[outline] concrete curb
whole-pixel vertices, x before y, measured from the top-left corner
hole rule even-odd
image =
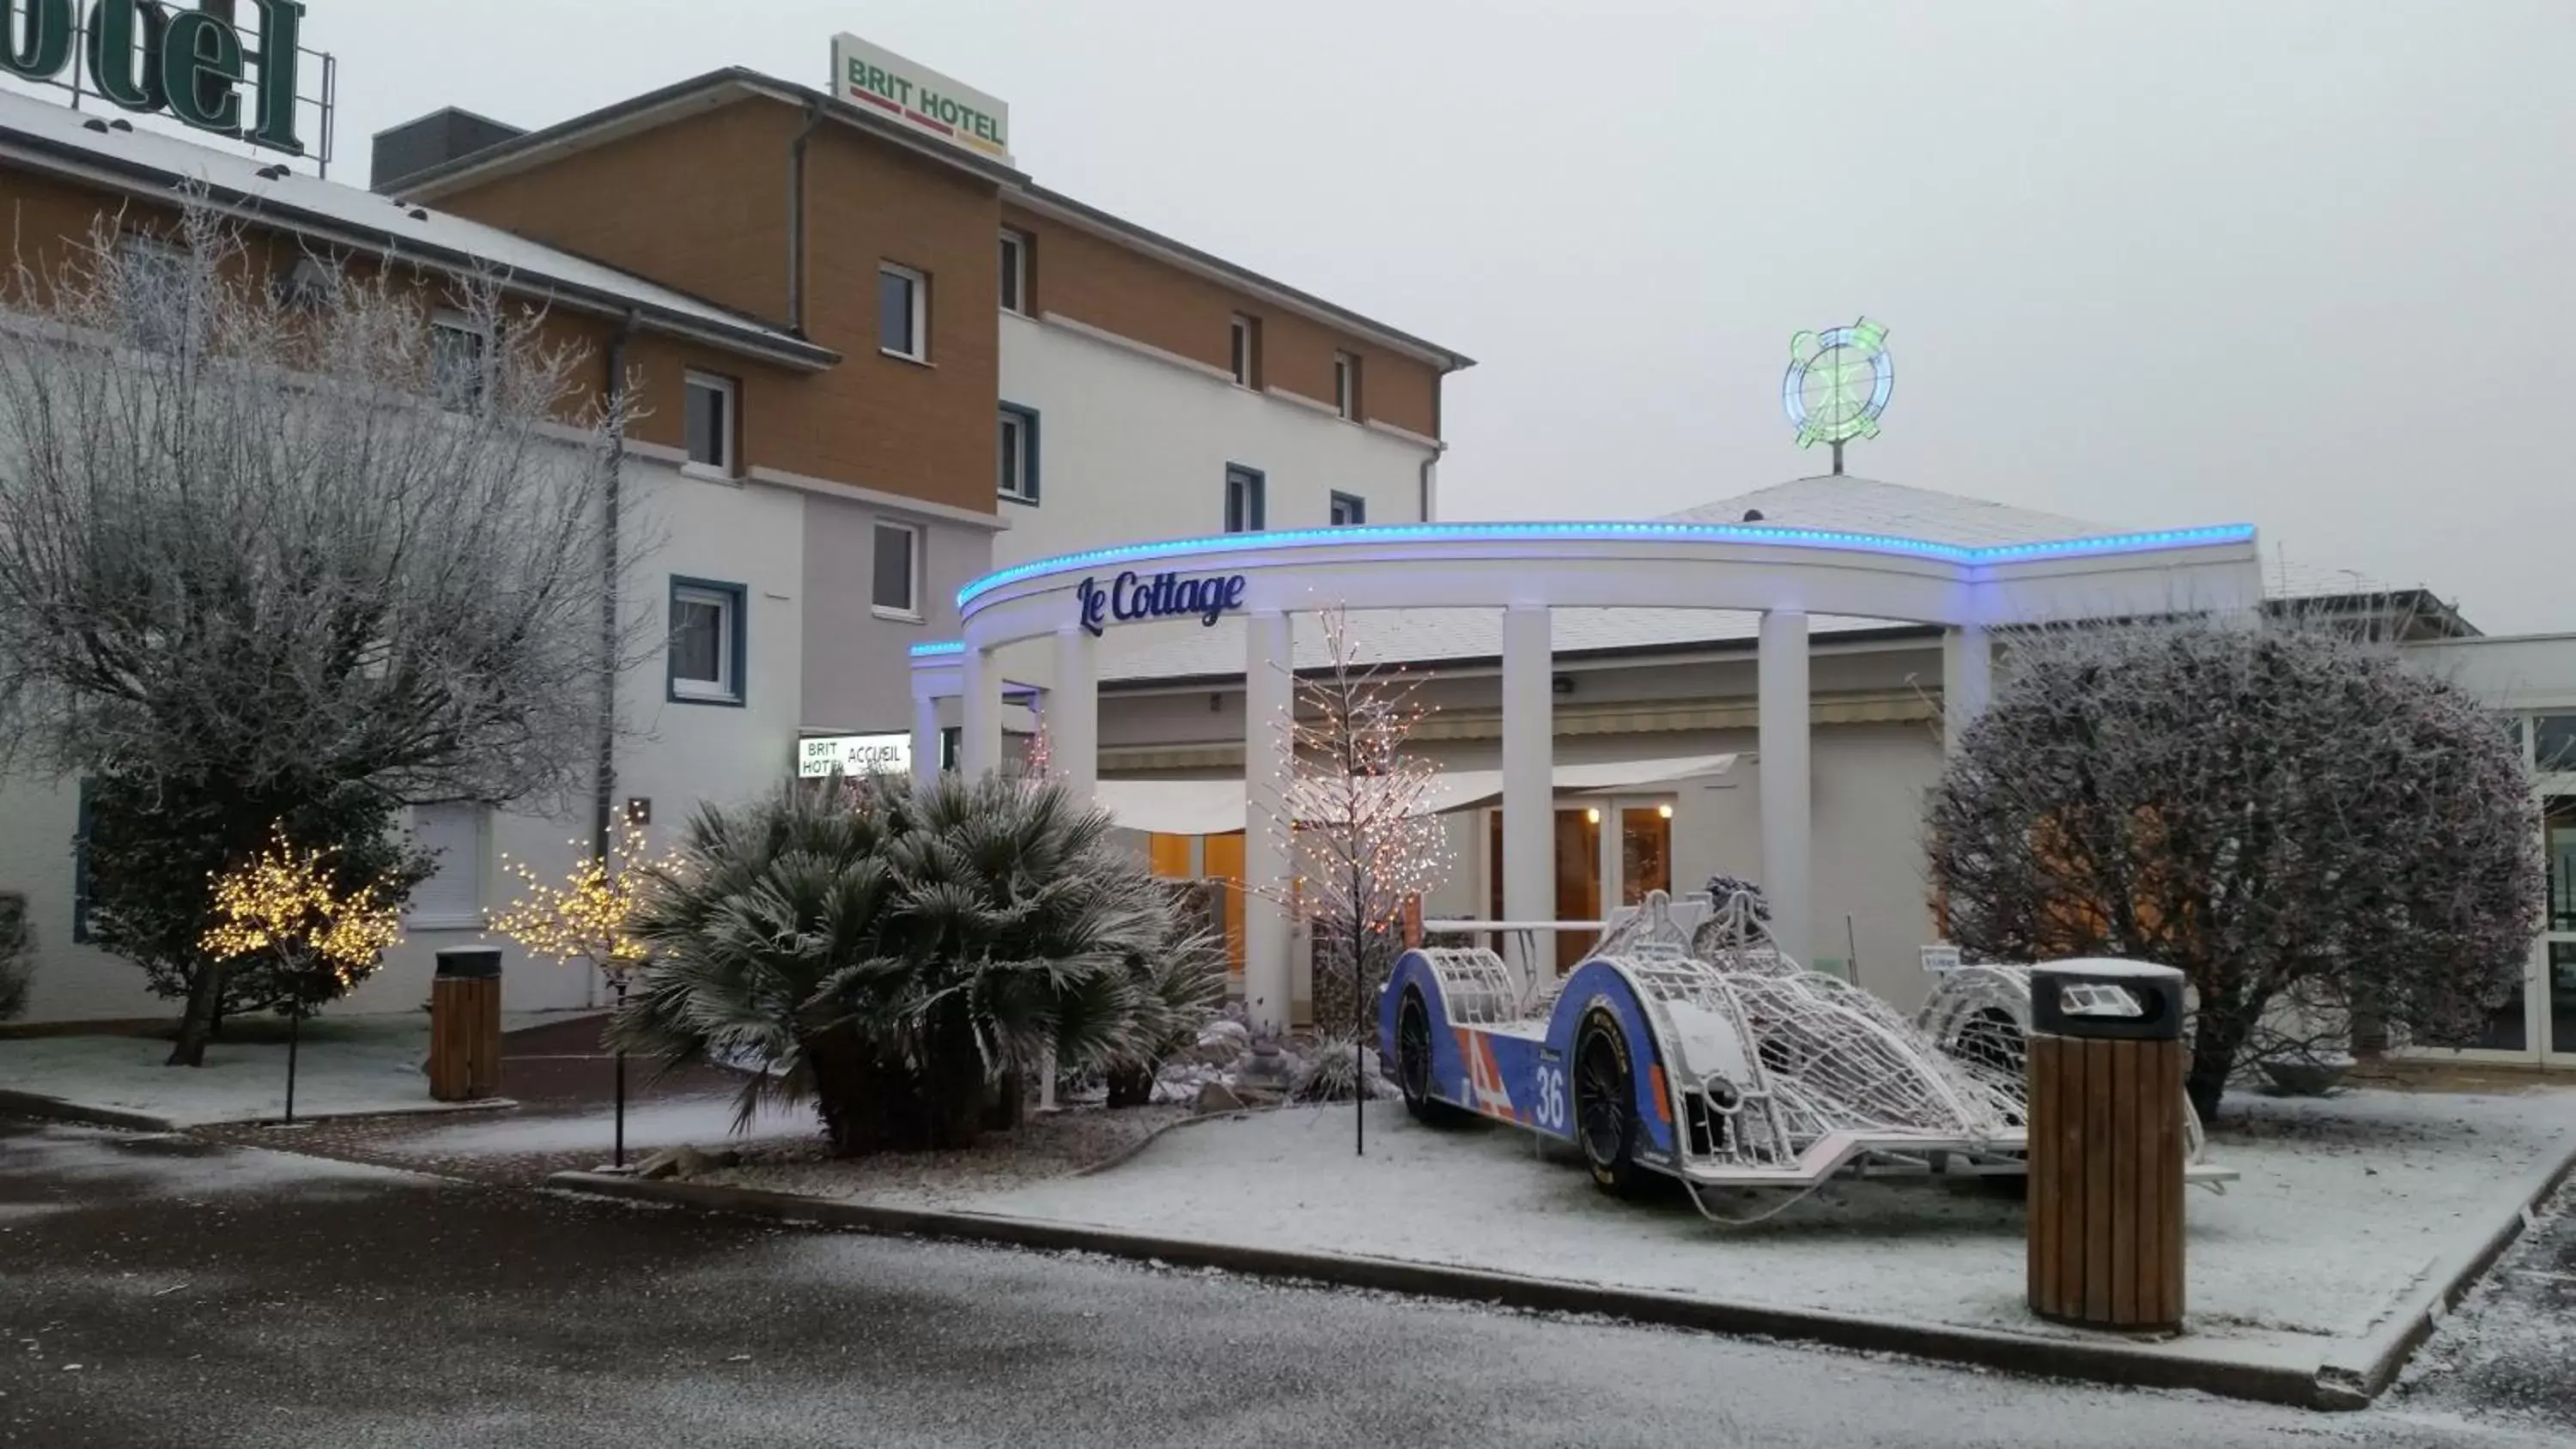
[[[2415,1352],[2453,1308],[2530,1226],[2532,1211],[2576,1173],[2576,1136],[2565,1140],[2556,1158],[2528,1175],[2517,1189],[2513,1204],[2472,1243],[2434,1262],[2414,1293],[2405,1298],[2377,1331],[2350,1350],[2329,1354],[2319,1370],[2319,1391],[2324,1407],[2363,1407],[2390,1386]]]
[[[0,1115],[147,1132],[169,1133],[181,1130],[176,1124],[165,1118],[117,1109],[91,1106],[41,1094],[0,1088]]]
[[[2142,1346],[2107,1338],[2065,1339],[1929,1324],[1916,1324],[1390,1259],[1156,1237],[1076,1224],[983,1214],[852,1203],[760,1190],[565,1171],[546,1178],[549,1189],[865,1232],[1102,1255],[1557,1313],[1588,1314],[1738,1336],[1757,1336],[1968,1364],[2021,1374],[2161,1389],[2194,1389],[2233,1398],[2303,1407],[2350,1407],[2348,1399],[2322,1392],[2315,1361],[2282,1356],[2266,1362],[2202,1351],[2197,1345]],[[1217,1118],[1187,1118],[1163,1130]]]
[[[0,1088],[0,1115],[148,1132],[167,1133],[216,1128],[276,1125],[270,1117],[233,1117],[181,1123],[169,1118],[117,1108],[100,1107],[25,1091]],[[436,1114],[465,1113],[515,1108],[519,1104],[505,1097],[457,1103],[426,1103],[414,1106],[369,1108],[344,1112],[302,1112],[296,1124],[357,1121]]]

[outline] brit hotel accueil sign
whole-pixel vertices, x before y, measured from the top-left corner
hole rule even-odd
[[[1011,164],[1007,103],[844,32],[833,40],[831,91],[837,98],[882,112],[911,129],[1007,165]]]

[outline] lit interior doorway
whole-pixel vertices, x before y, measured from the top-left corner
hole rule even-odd
[[[1618,907],[1638,905],[1650,890],[1672,891],[1673,800],[1669,797],[1625,796],[1558,804],[1554,816],[1554,919],[1561,921],[1603,921]],[[1484,863],[1489,919],[1504,920],[1503,881],[1503,811],[1488,809]],[[1588,931],[1556,932],[1555,959],[1560,975],[1578,965],[1595,937]]]

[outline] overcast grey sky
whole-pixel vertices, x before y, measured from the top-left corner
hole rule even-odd
[[[2296,560],[2439,590],[2491,632],[2576,628],[2576,592],[2559,586],[2576,519],[2560,437],[2576,294],[2576,4],[2572,0],[1826,3],[1468,0],[938,0],[771,0],[718,6],[699,0],[311,0],[310,42],[341,55],[343,175],[361,182],[370,132],[449,102],[533,127],[729,62],[822,85],[831,34],[846,28],[1008,101],[1018,163],[1046,184],[1481,359],[1449,384],[1443,506],[1454,517],[1649,515],[1824,469],[1794,447],[1777,399],[1790,334],[1867,314],[1888,324],[1899,377],[1882,438],[1853,447],[1853,472],[2130,526],[2250,520]]]

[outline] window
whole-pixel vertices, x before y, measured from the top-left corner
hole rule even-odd
[[[919,620],[918,574],[919,530],[909,525],[879,520],[875,526],[873,605],[877,615],[912,620]]]
[[[485,396],[491,339],[484,327],[460,314],[441,312],[433,318],[431,330],[431,392],[441,407],[458,412],[478,408]]]
[[[1347,353],[1335,352],[1333,361],[1335,406],[1338,414],[1344,419],[1357,420],[1359,415],[1359,359]]]
[[[1366,521],[1366,509],[1365,500],[1356,496],[1334,491],[1330,496],[1330,524],[1337,527],[1363,525]]]
[[[1224,505],[1225,531],[1230,533],[1257,532],[1265,528],[1265,475],[1257,470],[1230,464],[1226,471]]]
[[[130,338],[141,347],[157,351],[173,350],[191,326],[189,294],[191,258],[187,252],[151,237],[131,233],[120,235],[115,246],[122,269],[123,290],[119,300]]]
[[[1256,319],[1238,314],[1232,317],[1230,327],[1230,368],[1233,380],[1238,386],[1257,387],[1259,371],[1259,325]]]
[[[685,425],[688,461],[731,477],[735,472],[737,384],[731,380],[690,371],[685,380]]]
[[[1026,315],[1030,312],[1029,284],[1030,238],[1022,233],[1005,228],[999,236],[999,289],[1000,305],[1003,310]]]
[[[2576,715],[2539,715],[2531,721],[2534,740],[2534,771],[2540,774],[2576,772]]]
[[[927,279],[918,271],[889,263],[881,265],[879,276],[879,340],[882,353],[918,361],[927,359]]]
[[[744,701],[746,597],[744,586],[675,576],[671,579],[668,657],[669,698],[673,701],[738,705]]]
[[[483,925],[482,850],[483,808],[468,802],[414,807],[411,830],[419,847],[433,856],[433,873],[413,888],[405,922],[413,928],[478,928]]]
[[[1039,417],[1037,411],[1006,403],[1001,405],[999,417],[999,461],[998,492],[1001,497],[1028,504],[1039,502]]]

